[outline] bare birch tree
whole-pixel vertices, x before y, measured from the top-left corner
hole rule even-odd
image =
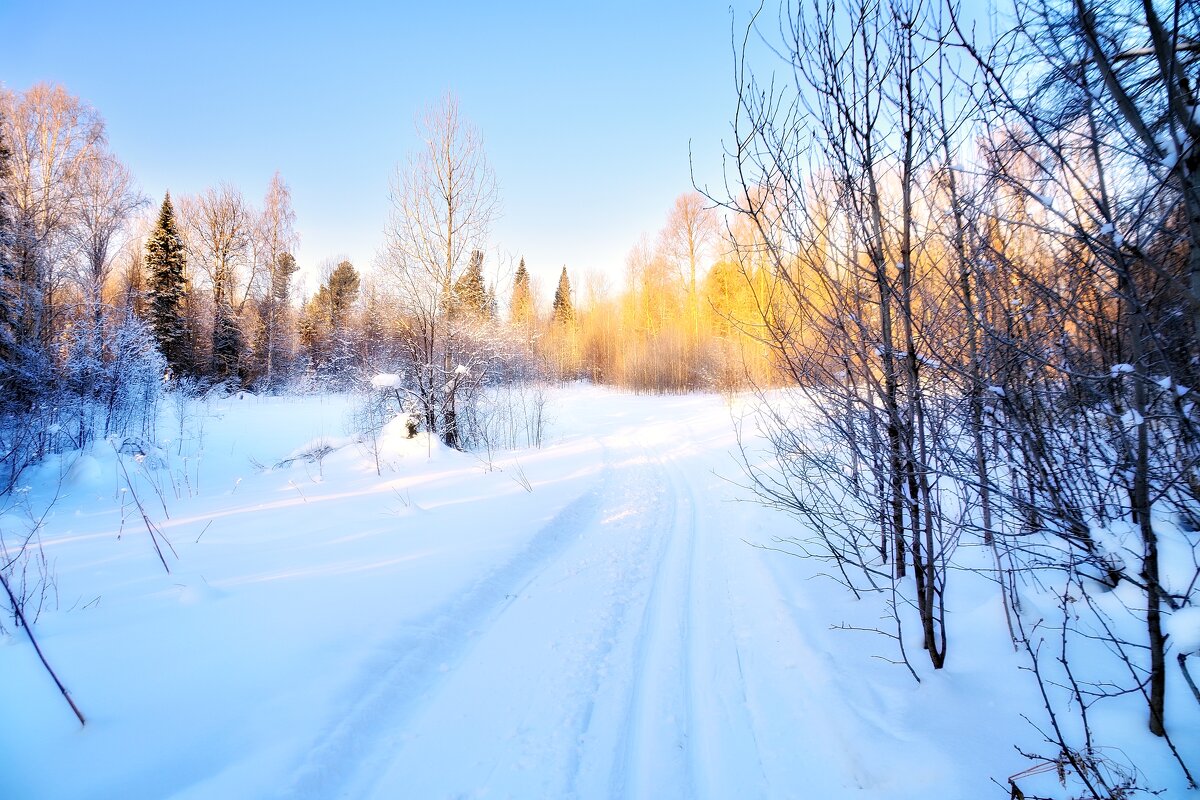
[[[680,194],[675,201],[661,235],[664,249],[670,258],[680,267],[688,289],[688,309],[693,337],[698,340],[700,333],[699,281],[703,276],[701,272],[701,259],[707,257],[718,232],[718,220],[710,201],[697,191]]]
[[[291,330],[292,315],[290,301],[292,276],[298,269],[294,255],[299,239],[295,229],[295,214],[292,208],[290,189],[277,171],[269,184],[262,211],[258,218],[257,235],[267,276],[261,299],[262,333],[260,345],[265,381],[269,388],[275,385],[280,364],[289,360],[292,339]]]
[[[45,377],[34,351],[50,347],[58,320],[59,293],[67,276],[66,266],[76,243],[71,235],[79,200],[82,172],[104,143],[104,126],[96,111],[59,86],[39,84],[23,93],[0,92],[0,119],[5,124],[4,139],[9,152],[5,189],[14,233],[9,249],[10,273],[3,276],[5,291],[13,307],[7,310],[14,333],[16,348],[25,354],[24,380],[7,381],[11,399],[26,394]]]
[[[145,199],[135,187],[132,176],[124,165],[111,154],[98,149],[82,165],[79,188],[79,196],[75,211],[76,221],[75,229],[81,260],[80,284],[87,302],[92,308],[93,315],[99,315],[98,308],[102,301],[102,291],[111,271],[118,237],[127,226],[134,212],[145,203]]]
[[[460,383],[454,331],[448,320],[454,285],[467,266],[471,252],[484,249],[490,225],[498,210],[498,191],[494,173],[488,164],[479,132],[460,115],[457,100],[448,94],[439,105],[428,109],[417,123],[422,145],[394,175],[391,190],[391,214],[383,263],[411,326],[409,363],[412,381],[429,431],[440,433],[448,445],[459,446],[459,435],[456,424],[455,389]]]
[[[206,271],[212,287],[213,317],[211,336],[213,374],[218,381],[237,377],[244,344],[238,321],[240,309],[252,285],[252,276],[248,276],[239,297],[239,272],[245,267],[251,241],[253,220],[240,191],[228,184],[222,184],[217,190],[212,188],[184,205],[189,244],[194,251],[187,263],[200,266]]]

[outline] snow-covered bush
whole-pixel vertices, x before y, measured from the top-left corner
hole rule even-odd
[[[373,460],[377,474],[381,473],[380,447],[385,426],[399,418],[404,418],[404,427],[410,439],[417,434],[420,420],[415,401],[403,388],[403,375],[394,373],[381,373],[374,376],[361,387],[347,422],[348,433],[356,437],[359,443]]]

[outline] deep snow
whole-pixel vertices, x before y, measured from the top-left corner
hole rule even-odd
[[[81,730],[20,634],[0,639],[4,724],[0,728],[0,798],[619,798],[903,798],[1007,796],[1004,779],[1030,765],[1012,747],[1039,748],[1040,736],[1020,717],[1041,707],[1005,635],[999,599],[985,587],[963,591],[952,611],[949,667],[914,683],[884,636],[830,626],[887,627],[875,602],[855,602],[813,563],[765,549],[796,531],[797,521],[748,501],[734,452],[741,406],[710,395],[654,399],[577,386],[553,394],[549,445],[483,460],[390,430],[381,449],[384,471],[345,432],[349,397],[233,398],[190,405],[181,424],[164,418],[162,450],[124,458],[134,484],[131,493],[105,446],[40,466],[0,522],[7,543],[45,512],[41,539],[58,587],[35,627],[44,649],[89,720]],[[166,575],[132,499],[133,491],[176,551]]]

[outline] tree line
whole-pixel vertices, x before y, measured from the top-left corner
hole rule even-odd
[[[398,372],[426,427],[452,443],[468,443],[472,435],[459,433],[458,401],[468,403],[489,383],[507,379],[590,380],[650,391],[682,391],[738,381],[748,348],[738,328],[727,323],[735,297],[730,269],[707,271],[719,251],[715,212],[694,192],[681,196],[656,242],[641,242],[628,257],[628,290],[616,297],[602,280],[589,275],[582,298],[564,265],[550,307],[545,308],[522,259],[514,270],[489,253],[489,232],[500,200],[479,132],[461,116],[451,95],[417,120],[424,147],[396,169],[390,195],[392,211],[382,257],[365,273],[342,257],[320,264],[320,286],[306,299],[296,296],[298,230],[288,183],[276,172],[257,207],[230,183],[150,203],[108,144],[99,112],[57,85],[0,94],[0,382],[7,485],[25,464],[47,452],[84,447],[93,438],[150,426],[159,384],[197,392],[215,386],[273,392],[297,388],[347,389],[378,372]]]

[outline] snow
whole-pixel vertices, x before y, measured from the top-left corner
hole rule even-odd
[[[1122,426],[1128,429],[1136,428],[1144,422],[1143,416],[1136,409],[1128,409],[1121,417]]]
[[[578,386],[552,393],[554,426],[543,449],[493,453],[489,464],[422,435],[409,439],[401,416],[381,433],[382,476],[370,454],[344,436],[350,397],[228,398],[195,404],[183,421],[164,420],[162,464],[122,457],[146,512],[178,551],[166,574],[127,492],[111,447],[46,463],[30,473],[30,490],[0,520],[7,542],[28,518],[46,517],[40,536],[55,570],[58,602],[44,608],[34,632],[89,721],[81,730],[20,635],[0,638],[0,675],[6,724],[0,727],[0,798],[310,798],[571,797],[590,798],[985,797],[1030,763],[1015,751],[1045,744],[1022,714],[1038,719],[1040,700],[1004,630],[1004,611],[988,576],[956,572],[949,666],[936,673],[920,662],[920,640],[908,642],[921,684],[893,662],[894,644],[869,630],[884,625],[875,601],[855,601],[817,563],[777,553],[779,538],[800,534],[795,520],[746,500],[734,423],[748,402],[711,396],[641,397]],[[1181,639],[1196,632],[1195,616],[1177,612],[1168,620]]]
[[[396,388],[401,385],[402,375],[391,373],[380,373],[373,376],[370,382],[372,387],[376,389],[383,389]]]
[[[1200,607],[1189,607],[1174,611],[1165,617],[1164,630],[1171,638],[1172,643],[1178,652],[1186,654],[1200,653]]]

